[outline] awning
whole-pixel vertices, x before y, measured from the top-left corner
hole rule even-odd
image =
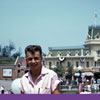
[[[79,76],[80,74],[79,73],[75,73],[74,76]]]
[[[93,76],[95,75],[91,72],[85,72],[85,76]]]
[[[73,75],[75,76],[79,76],[81,74],[77,72]],[[82,72],[82,76],[85,76],[85,74],[86,73]]]

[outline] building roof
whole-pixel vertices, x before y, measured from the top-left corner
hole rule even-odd
[[[0,57],[0,64],[14,64],[16,59],[15,59],[12,57]]]
[[[86,48],[82,45],[80,46],[70,46],[58,47],[50,47],[47,49],[52,50],[61,50],[74,49],[82,49]]]
[[[0,57],[0,65],[8,65],[6,66],[11,65],[16,65],[20,64],[22,66],[26,66],[26,62],[25,57],[19,57],[16,59],[12,57]]]
[[[91,54],[89,46],[86,46],[86,45],[95,43],[96,44],[100,44],[100,26],[89,26],[88,29],[88,33],[87,38],[84,45],[80,46],[70,46],[56,47],[50,47],[48,48],[49,50],[48,56],[90,56]]]
[[[90,37],[90,39],[94,39],[99,37],[100,33],[100,26],[89,26],[88,29],[88,34]]]
[[[80,56],[85,56],[90,55],[90,51],[89,48],[85,48],[84,46],[68,46],[64,47],[49,47],[49,51],[48,56],[60,56],[58,55],[63,56],[77,56],[75,55]]]

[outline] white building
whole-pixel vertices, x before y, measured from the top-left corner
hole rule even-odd
[[[49,51],[47,55],[44,58],[44,63],[47,68],[53,67],[52,68],[59,66],[57,65],[62,65],[64,67],[69,66],[70,62],[73,66],[74,72],[74,77],[75,75],[75,74],[78,70],[78,66],[82,66],[82,72],[84,72],[86,77],[89,78],[91,78],[93,75],[95,78],[96,79],[100,78],[100,50],[100,26],[95,26],[97,27],[91,26],[88,27],[88,32],[87,36],[86,41],[85,41],[83,46],[79,46],[67,47],[69,46],[63,47],[49,47]]]

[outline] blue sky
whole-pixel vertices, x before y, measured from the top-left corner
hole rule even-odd
[[[21,47],[23,54],[24,57],[24,50],[26,46],[32,44],[37,44],[42,46],[43,52],[47,53],[48,51],[48,47],[69,46],[74,46],[83,45],[87,35],[88,31],[88,26],[93,25],[94,25],[95,21],[94,20],[94,12],[97,12],[97,25],[100,25],[100,0],[0,0],[0,44],[3,46],[9,44],[9,41],[15,42],[13,43],[15,44],[17,51],[19,47]]]

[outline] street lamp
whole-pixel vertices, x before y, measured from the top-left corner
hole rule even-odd
[[[80,66],[78,66],[78,74],[79,72],[78,81],[78,89],[79,95],[82,90],[82,76],[81,78],[82,71],[81,73],[82,67]]]

